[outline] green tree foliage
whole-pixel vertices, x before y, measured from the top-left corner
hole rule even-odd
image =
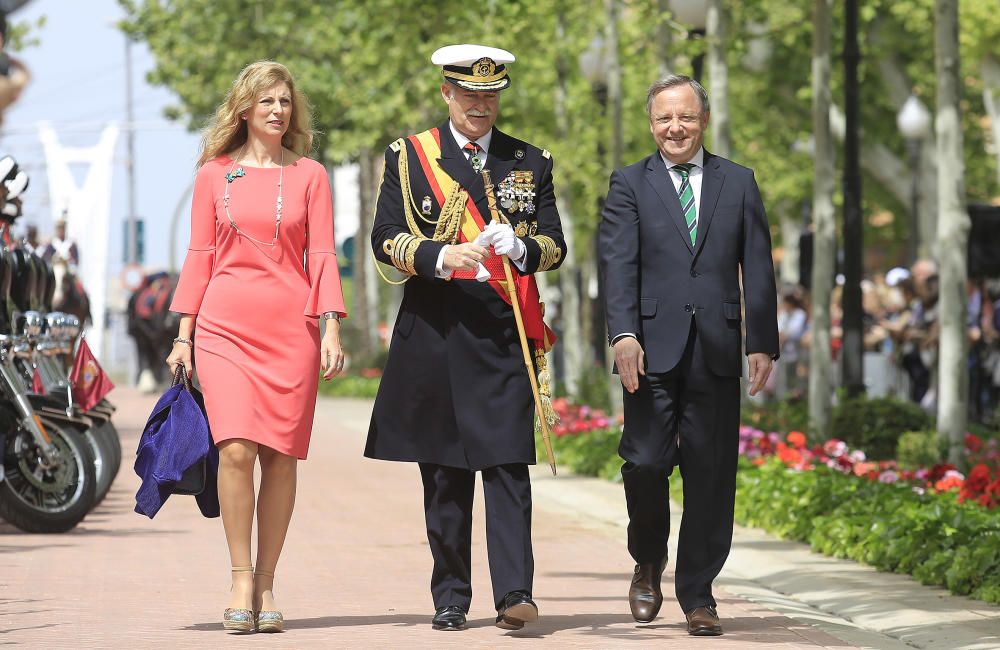
[[[607,189],[610,125],[591,85],[581,74],[577,60],[604,25],[602,0],[490,0],[480,3],[456,2],[417,3],[398,0],[341,0],[335,3],[296,0],[121,0],[127,16],[122,29],[148,43],[158,62],[150,81],[172,88],[180,101],[171,114],[200,128],[243,64],[270,57],[287,63],[311,98],[322,135],[317,153],[328,162],[352,161],[363,149],[379,150],[395,138],[441,122],[447,114],[438,92],[440,76],[428,60],[431,52],[443,44],[478,41],[512,50],[519,58],[511,68],[514,85],[504,92],[500,127],[554,152],[558,184],[569,184],[577,211],[577,257],[587,256],[599,216],[593,207]],[[796,209],[811,196],[812,165],[805,145],[810,135],[811,2],[807,0],[730,0],[728,37],[733,158],[755,169],[770,211]],[[912,88],[933,111],[934,86],[932,0],[864,0],[862,15],[862,147],[882,146],[905,162],[905,144],[895,125],[896,112]],[[675,34],[670,48],[675,72],[689,72],[691,58],[705,49],[702,41],[685,38],[687,31],[660,10],[658,0],[622,0],[620,34],[622,67],[624,160],[632,162],[654,151],[645,114],[645,91],[661,66],[655,40],[658,27],[666,20]],[[984,119],[980,63],[1000,39],[1000,15],[993,0],[967,0],[961,4],[964,133],[969,200],[986,201],[999,194],[995,159],[987,154],[988,125]],[[866,244],[901,251],[909,221],[906,203],[869,173],[864,184],[865,215],[889,211],[898,217],[888,223],[869,221]],[[554,88],[560,56],[567,62],[569,139],[555,141]],[[843,98],[841,53],[843,36],[842,7],[835,2],[833,101]],[[772,54],[763,67],[749,65],[747,54],[754,41],[753,22],[762,26]],[[556,39],[555,15],[566,20],[565,39]]]

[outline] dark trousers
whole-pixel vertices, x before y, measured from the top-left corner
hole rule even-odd
[[[431,590],[435,608],[456,604],[468,613],[472,597],[471,574],[471,546],[473,502],[476,472],[468,470],[420,462],[424,491],[424,501],[427,535],[433,559]],[[498,608],[505,595],[511,591],[522,590],[531,593],[533,577],[533,558],[531,540],[531,492],[527,464],[510,464],[482,469],[485,506],[487,547],[494,602]]]
[[[721,570],[731,548],[737,463],[740,391],[739,377],[719,377],[710,371],[703,356],[696,326],[693,319],[685,353],[678,366],[666,374],[641,377],[639,389],[633,394],[624,391],[625,424],[619,452],[625,462],[622,469],[629,519],[628,548],[636,563],[661,563],[666,557],[670,522],[668,477],[678,465],[683,479],[683,513],[679,535],[674,591],[685,613],[697,607],[716,604],[712,591],[712,582]]]

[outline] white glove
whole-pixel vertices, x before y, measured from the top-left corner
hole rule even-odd
[[[490,274],[483,264],[479,262],[477,269],[475,279],[479,282],[487,282],[490,278]],[[480,233],[474,243],[485,248],[489,248],[491,242],[488,233],[489,228],[488,228]]]
[[[524,243],[514,234],[513,229],[509,224],[491,222],[487,227],[483,234],[488,235],[491,243],[493,245],[495,253],[499,255],[506,255],[512,260],[521,260],[527,252]]]

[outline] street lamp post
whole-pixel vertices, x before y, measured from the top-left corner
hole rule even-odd
[[[687,39],[704,38],[707,24],[708,0],[670,0],[670,8],[677,21],[689,26]],[[704,57],[704,53],[700,52],[692,58],[692,77],[700,83],[701,79]]]
[[[918,246],[921,234],[926,237],[927,233],[921,233],[919,215],[920,187],[920,173],[921,153],[923,141],[928,137],[930,130],[931,116],[929,111],[916,95],[912,94],[904,103],[897,115],[897,125],[902,135],[906,139],[911,168],[911,224],[909,229],[908,246],[908,260],[911,265],[918,257]]]
[[[845,34],[843,55],[844,69],[845,122],[843,189],[843,255],[845,281],[842,296],[843,324],[843,384],[849,396],[859,396],[865,392],[863,365],[863,319],[861,285],[863,270],[862,182],[860,167],[860,145],[859,140],[860,120],[859,83],[858,70],[861,54],[858,41],[859,0],[845,0]]]

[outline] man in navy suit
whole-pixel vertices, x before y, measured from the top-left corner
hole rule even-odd
[[[779,353],[776,317],[776,290],[768,222],[753,171],[705,151],[702,144],[711,109],[705,88],[687,76],[673,75],[650,86],[646,109],[658,151],[635,164],[613,172],[599,233],[601,265],[606,288],[609,341],[614,346],[616,370],[623,386],[625,423],[619,451],[629,516],[628,547],[636,565],[628,597],[634,618],[641,623],[654,620],[662,603],[660,580],[666,563],[669,526],[668,477],[678,465],[684,481],[684,509],[679,536],[674,589],[692,635],[718,636],[722,632],[711,587],[731,549],[738,448],[742,330],[745,334],[751,396],[762,388]],[[741,284],[746,320],[741,328]]]

